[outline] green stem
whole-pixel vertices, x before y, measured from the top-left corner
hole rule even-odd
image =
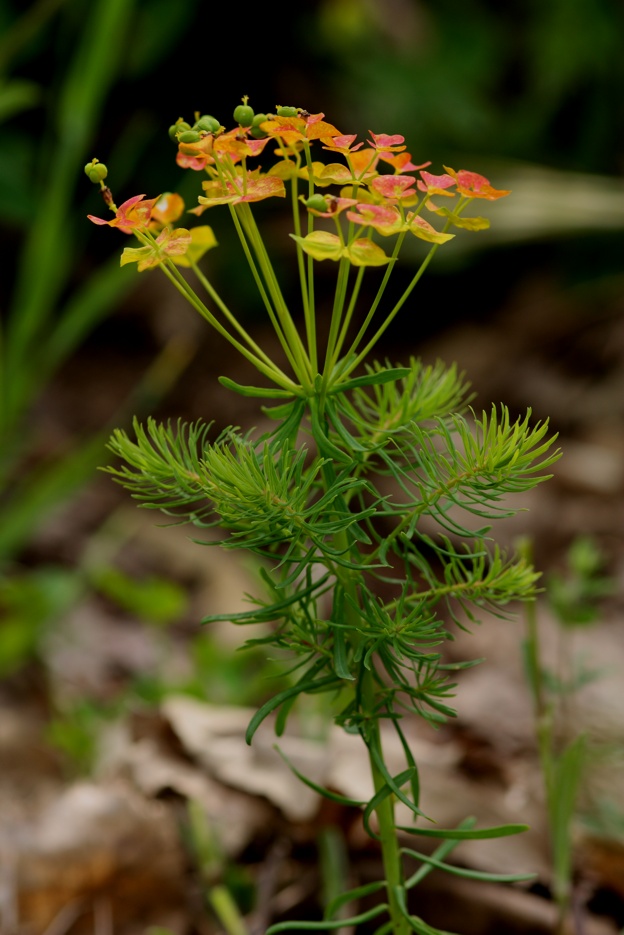
[[[310,359],[313,370],[313,375],[317,373],[319,368],[318,357],[316,325],[315,302],[314,277],[314,260],[312,256],[307,256],[308,307],[310,315],[310,322],[307,326],[308,346]],[[313,222],[309,223],[309,231],[313,230]]]
[[[229,205],[230,213],[242,247],[257,288],[276,335],[294,372],[297,373],[297,365],[290,348],[289,343],[277,318],[274,309],[251,251],[245,231],[241,222],[233,206]]]
[[[400,849],[396,829],[393,796],[389,795],[382,800],[376,810],[379,826],[379,833],[389,909],[394,935],[410,935],[410,925],[401,910],[397,897],[397,890],[404,888],[404,881]],[[383,756],[383,752],[377,707],[374,674],[361,663],[357,675],[356,691],[363,711],[370,715],[367,722],[367,746],[369,753],[369,762],[375,795],[386,785],[386,781],[378,766],[372,753],[373,747]],[[353,634],[357,636],[355,628],[359,623],[356,607],[358,603],[358,586],[357,577],[350,569],[338,568],[334,571],[350,601],[344,604],[345,623],[351,622],[354,627]],[[335,480],[334,465],[329,462],[321,468],[325,489],[329,488]],[[344,530],[333,537],[334,545],[341,551],[346,551],[349,544],[348,534]],[[321,405],[317,399],[310,399],[310,405],[319,405],[319,420],[323,418]],[[351,539],[351,553],[360,553],[357,544]]]
[[[377,807],[376,812],[379,825],[379,834],[389,908],[392,924],[393,935],[409,935],[412,928],[402,912],[397,899],[397,890],[404,889],[404,877],[401,856],[396,827],[393,796],[385,796]],[[374,746],[382,752],[381,732],[378,719],[373,715],[368,723],[369,737],[367,745],[369,752],[369,765],[376,794],[386,785],[386,781],[379,769],[371,752]],[[371,671],[362,667],[360,689],[363,703],[369,711],[375,711],[375,689],[373,676]]]
[[[547,703],[537,617],[537,605],[535,601],[526,601],[525,608],[526,640],[524,645],[527,673],[533,701],[536,735],[547,809],[554,868],[553,894],[557,909],[556,935],[562,935],[566,930],[566,919],[569,907],[569,872],[561,873],[560,868],[557,864],[557,850],[560,845],[560,837],[557,819],[560,791],[556,780],[557,760],[554,744],[553,717],[552,705]],[[533,561],[531,542],[523,542],[519,551],[528,562]],[[570,843],[566,834],[566,853]]]
[[[235,902],[230,892],[224,885],[219,884],[209,888],[207,892],[207,898],[219,920],[224,927],[228,935],[248,935],[248,930]]]
[[[194,273],[210,297],[230,323],[238,332],[248,344],[252,350],[270,366],[274,366],[273,361],[251,337],[230,310],[218,294],[210,282],[205,276],[195,262],[191,264]]]
[[[355,352],[359,344],[367,330],[372,319],[378,307],[385,290],[403,242],[405,235],[405,231],[399,235],[395,244],[391,259],[385,270],[384,276],[381,282],[374,300],[360,328],[344,358],[346,362]]]
[[[309,359],[313,374],[318,370],[314,310],[313,300],[314,294],[307,276],[313,277],[313,271],[309,264],[299,241],[295,240],[296,253],[301,292]],[[298,180],[296,172],[291,179],[291,201],[295,234],[297,238],[301,238],[301,222],[298,197]],[[308,232],[310,231],[312,215],[308,214]],[[306,154],[309,161],[309,144],[306,148]]]
[[[264,375],[273,382],[296,395],[300,395],[300,388],[274,364],[268,365],[239,342],[218,320],[199,298],[172,262],[168,260],[159,265],[166,276],[188,301],[190,305],[198,311],[215,330],[233,346]]]
[[[365,267],[361,266],[358,270],[349,305],[342,324],[341,330],[336,342],[329,369],[330,374],[333,372],[343,346],[358,298],[363,278],[365,271]]]
[[[323,375],[323,384],[325,389],[331,376],[332,363],[334,359],[334,352],[340,328],[345,301],[351,265],[349,259],[343,258],[339,261],[339,265],[329,333],[327,342]]]
[[[258,229],[249,204],[243,203],[236,206],[236,211],[243,220],[247,235],[251,243],[257,259],[282,328],[293,356],[297,362],[295,371],[302,385],[311,388],[312,369],[300,336],[293,321],[283,296],[271,262],[261,235]]]
[[[431,261],[439,245],[440,244],[434,244],[429,251],[411,282],[379,328],[360,353],[347,366],[342,376],[346,377],[357,368],[362,361],[366,358],[371,350],[377,343],[405,303],[409,297]]]
[[[306,255],[307,273],[307,287],[308,291],[307,300],[304,300],[304,310],[307,310],[306,329],[308,344],[308,349],[313,375],[318,371],[318,357],[315,310],[314,275],[314,261],[312,256]],[[306,164],[308,169],[308,199],[314,194],[314,185],[313,170],[310,145],[306,142],[305,147]],[[313,233],[314,228],[314,215],[308,212],[307,217],[307,234]],[[297,249],[303,255],[302,247],[297,242]]]

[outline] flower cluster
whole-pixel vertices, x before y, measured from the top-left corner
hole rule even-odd
[[[110,221],[91,215],[87,217],[95,224],[116,227],[126,234],[134,234],[145,245],[139,248],[125,247],[122,253],[120,265],[136,262],[139,271],[155,267],[169,259],[179,266],[190,266],[196,263],[207,250],[216,245],[216,239],[211,228],[207,226],[197,226],[190,230],[180,227],[174,229],[173,223],[179,219],[185,210],[184,200],[175,193],[167,192],[156,198],[145,200],[145,194],[134,196],[117,208],[111,200],[107,199],[116,216]],[[101,181],[93,176],[92,181]]]
[[[432,174],[429,162],[413,160],[402,135],[370,132],[365,140],[342,132],[321,113],[312,114],[295,106],[277,106],[272,113],[255,113],[245,96],[233,112],[234,125],[228,128],[212,115],[196,112],[192,124],[180,117],[168,130],[175,145],[177,166],[201,174],[202,191],[185,216],[199,216],[218,205],[227,207],[260,298],[289,364],[284,370],[260,347],[197,263],[217,242],[211,226],[179,224],[186,209],[181,196],[171,192],[152,198],[137,194],[117,207],[106,183],[108,169],[95,158],[85,166],[85,174],[97,185],[114,216],[109,220],[89,215],[92,223],[114,227],[137,238],[139,245],[123,249],[120,265],[136,263],[139,271],[158,267],[211,326],[277,387],[277,395],[305,397],[329,393],[359,367],[410,296],[436,250],[455,236],[455,227],[475,231],[489,227],[488,219],[463,213],[476,199],[492,201],[509,193],[493,187],[487,178],[474,172],[445,167],[442,174]],[[254,214],[255,202],[287,197],[292,213],[292,239],[301,289],[301,309],[296,313],[289,309]],[[381,301],[408,234],[426,243],[427,251],[410,283],[389,309]],[[315,263],[328,260],[336,264],[336,283],[331,324],[324,347],[319,346],[315,302]],[[382,276],[372,303],[361,313],[366,294],[361,284],[367,268],[379,268]],[[207,297],[201,298],[179,269],[190,266]],[[299,311],[304,316],[303,330],[296,321]]]
[[[179,117],[168,133],[177,146],[177,165],[206,174],[198,204],[189,211],[197,216],[217,205],[237,206],[285,195],[288,181],[298,193],[298,185],[307,186],[307,194],[296,195],[309,214],[308,231],[304,236],[298,229],[292,235],[301,250],[316,260],[340,260],[345,258],[354,266],[381,266],[392,261],[373,236],[384,238],[408,233],[435,246],[452,239],[451,227],[479,230],[490,226],[486,218],[462,216],[464,208],[475,199],[495,200],[509,193],[494,188],[486,177],[471,171],[446,168],[440,176],[427,171],[430,162],[415,164],[401,135],[370,132],[368,140],[357,142],[357,135],[343,134],[320,113],[311,114],[300,108],[279,106],[274,113],[255,113],[245,98],[234,110],[235,127],[228,129],[213,116],[196,114],[193,126]],[[178,265],[194,265],[203,251],[216,243],[210,227],[175,230],[172,225],[185,208],[179,196],[169,194],[146,200],[142,194],[124,202],[109,222],[89,215],[94,224],[107,224],[138,236],[144,246],[124,249],[121,263],[137,262],[140,271],[170,260]],[[325,151],[341,158],[341,162],[314,160],[310,149],[317,142]],[[277,158],[268,169],[251,167],[265,153],[270,143]],[[95,160],[84,169],[93,181],[99,181],[102,166]],[[333,220],[335,231],[314,228],[316,218]],[[440,231],[421,214],[425,211],[441,219],[444,226]],[[456,200],[452,209],[436,201],[439,197]],[[333,186],[339,190],[333,193],[323,191]]]

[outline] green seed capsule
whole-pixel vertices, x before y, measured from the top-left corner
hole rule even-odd
[[[168,133],[170,138],[173,142],[177,142],[178,138],[178,134],[184,131],[187,131],[191,129],[190,125],[186,122],[179,119],[176,123],[169,127]]]
[[[92,182],[96,184],[103,180],[107,177],[108,173],[107,167],[104,164],[100,163],[96,160],[93,160],[84,167],[85,173]]]
[[[251,127],[254,119],[254,111],[249,105],[243,104],[239,104],[235,109],[233,113],[234,120],[242,127]]]
[[[261,139],[266,138],[268,134],[263,130],[261,129],[260,124],[269,119],[266,114],[263,113],[255,115],[252,123],[251,136],[256,139]]]
[[[324,196],[320,194],[315,194],[305,201],[306,207],[314,210],[318,212],[327,212],[327,202]]]
[[[202,115],[194,125],[194,129],[201,131],[212,133],[216,133],[220,127],[219,121],[214,117],[210,115]]]
[[[276,112],[278,117],[293,117],[297,116],[297,108],[290,106],[282,106],[278,107]]]
[[[201,138],[200,133],[194,130],[185,130],[177,135],[178,141],[184,143],[193,143],[198,142]]]

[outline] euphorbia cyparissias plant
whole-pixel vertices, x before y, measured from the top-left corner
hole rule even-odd
[[[323,922],[275,922],[268,931],[339,928],[378,918],[377,933],[436,932],[419,915],[413,889],[433,867],[448,868],[446,857],[460,840],[513,835],[524,825],[477,828],[471,818],[455,829],[441,829],[421,811],[418,768],[405,735],[404,718],[417,715],[436,725],[452,716],[453,674],[465,664],[445,663],[444,646],[454,627],[475,623],[481,608],[502,616],[511,601],[533,599],[538,575],[524,558],[504,554],[490,534],[492,521],[515,512],[507,496],[525,491],[547,478],[543,471],[557,458],[545,423],[531,424],[530,414],[513,420],[504,405],[479,414],[467,406],[467,385],[454,366],[427,365],[412,357],[401,365],[371,360],[371,352],[409,297],[437,249],[456,235],[488,227],[487,219],[467,212],[476,200],[492,201],[508,194],[475,172],[446,168],[438,175],[413,162],[402,136],[371,133],[365,142],[344,134],[320,115],[289,106],[256,115],[244,97],[233,113],[236,124],[229,130],[211,115],[197,113],[192,124],[180,118],[170,129],[180,166],[199,173],[202,191],[189,216],[217,209],[228,210],[261,302],[284,354],[281,365],[252,337],[198,263],[216,241],[210,226],[175,227],[186,208],[178,195],[134,196],[117,208],[105,183],[107,169],[95,159],[84,169],[101,190],[115,217],[90,219],[135,236],[140,245],[123,249],[121,264],[136,262],[140,271],[157,266],[198,312],[258,370],[261,386],[241,386],[225,374],[219,380],[230,391],[271,401],[264,410],[276,426],[258,438],[231,427],[211,441],[210,424],[135,424],[133,437],[116,430],[109,445],[122,464],[108,469],[142,504],[198,526],[221,528],[223,547],[244,549],[259,556],[259,590],[248,611],[227,617],[239,625],[262,624],[261,635],[248,642],[277,647],[290,657],[290,686],[261,706],[248,727],[248,743],[262,720],[275,713],[278,735],[299,695],[328,693],[336,724],[360,737],[368,752],[373,793],[368,803],[346,799],[299,778],[330,798],[361,807],[366,831],[380,843],[385,879],[350,891],[326,907]],[[254,203],[270,198],[288,199],[292,216],[292,256],[301,284],[296,306],[286,301],[254,214]],[[388,304],[385,291],[407,237],[422,241],[423,257],[401,297]],[[314,280],[317,263],[335,264],[335,290],[326,339],[318,341]],[[392,775],[384,757],[384,731],[396,731],[404,752],[404,769]],[[342,907],[378,892],[378,903],[348,919],[339,918]],[[403,846],[409,834],[438,840],[433,856]],[[397,829],[394,812],[397,800],[410,811],[412,822]],[[403,856],[420,861],[420,869],[406,879]],[[204,297],[198,294],[181,268],[193,272]],[[490,877],[508,882],[527,877]],[[365,274],[374,282],[363,291]]]

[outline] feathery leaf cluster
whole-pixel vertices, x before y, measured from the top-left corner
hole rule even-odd
[[[540,483],[558,454],[552,451],[546,423],[530,424],[530,413],[514,421],[504,405],[478,417],[466,407],[467,386],[454,367],[426,366],[414,359],[391,380],[378,377],[390,368],[375,364],[367,370],[371,383],[355,380],[349,393],[333,393],[320,420],[314,399],[310,402],[309,423],[317,451],[293,447],[279,429],[255,441],[232,428],[210,442],[210,425],[134,424],[135,440],[117,430],[109,446],[124,464],[108,470],[144,505],[198,526],[217,525],[225,534],[222,546],[249,550],[272,562],[272,570],[263,574],[268,597],[254,600],[250,610],[233,618],[236,623],[272,623],[271,634],[259,639],[293,652],[297,669],[304,667],[289,702],[302,691],[341,691],[340,722],[356,728],[365,718],[357,688],[362,671],[371,672],[376,689],[376,710],[396,721],[396,707],[411,707],[433,721],[454,714],[446,701],[452,691],[442,645],[452,637],[448,622],[466,627],[483,610],[502,615],[507,604],[533,596],[538,575],[522,558],[505,556],[488,538],[491,521],[517,511],[508,498]],[[379,579],[394,593],[382,600],[376,592]],[[379,491],[379,481],[392,484],[392,493]],[[332,459],[327,451],[335,448],[341,457]]]

